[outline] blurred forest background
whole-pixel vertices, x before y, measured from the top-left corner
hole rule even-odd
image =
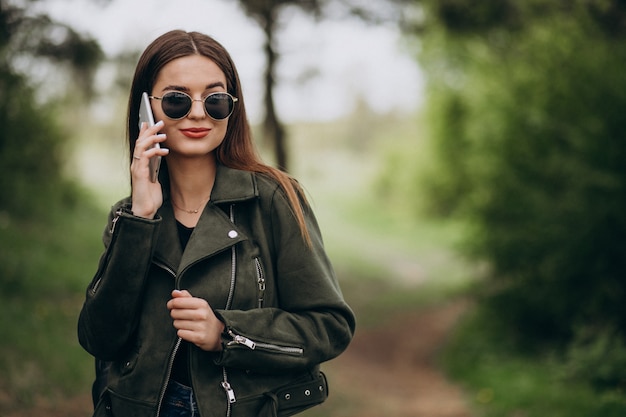
[[[309,190],[345,293],[360,320],[352,358],[381,358],[406,348],[396,359],[407,368],[415,354],[405,340],[431,337],[440,313],[451,305],[461,306],[426,360],[459,389],[463,411],[445,412],[446,395],[429,411],[398,411],[385,397],[428,403],[428,395],[417,392],[389,392],[356,372],[367,363],[328,364],[328,371],[337,381],[327,405],[306,415],[347,416],[516,416],[622,416],[626,414],[626,70],[626,0],[386,0],[384,8],[347,0],[240,1],[241,7],[264,29],[267,62],[264,122],[255,127],[264,155],[295,174]],[[109,205],[127,193],[123,132],[126,94],[138,51],[114,57],[106,56],[96,41],[34,10],[38,0],[0,0],[0,306],[0,416],[89,415],[89,391],[93,373],[93,361],[77,344],[75,330],[77,314],[101,250],[100,236]],[[392,23],[403,29],[406,46],[427,78],[424,107],[414,115],[378,114],[363,104],[348,117],[326,122],[283,124],[273,108],[273,88],[278,81],[272,68],[280,57],[273,38],[281,35],[275,24],[284,9],[294,7],[318,20],[337,13],[375,25]],[[115,122],[97,120],[89,113],[94,75],[101,65],[113,65],[119,74],[107,100],[118,109]],[[389,378],[390,368],[380,367],[370,377]],[[370,391],[350,392],[351,384]]]

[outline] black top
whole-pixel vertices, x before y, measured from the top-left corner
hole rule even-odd
[[[193,227],[188,227],[177,221],[178,232],[180,241],[181,247],[184,251],[192,233],[194,229]]]

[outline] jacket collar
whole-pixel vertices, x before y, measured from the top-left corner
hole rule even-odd
[[[258,191],[255,176],[252,172],[239,170],[227,167],[218,163],[217,167],[215,183],[211,195],[211,201],[215,204],[238,202],[247,200],[258,197]]]
[[[229,219],[227,206],[224,211],[220,206],[250,200],[258,197],[258,191],[254,173],[234,169],[218,164],[215,181],[209,202],[206,205],[183,254],[180,246],[177,226],[172,205],[167,192],[159,214],[162,218],[161,229],[154,257],[157,262],[163,263],[174,272],[179,274],[188,266],[203,258],[211,256],[249,238]]]

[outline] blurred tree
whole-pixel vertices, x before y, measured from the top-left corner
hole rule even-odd
[[[272,141],[277,168],[288,170],[288,155],[285,130],[276,113],[273,93],[276,82],[276,68],[279,58],[279,54],[276,44],[277,32],[280,27],[280,15],[283,10],[289,7],[296,7],[317,19],[323,16],[326,10],[327,16],[345,17],[350,16],[376,23],[399,20],[400,9],[395,5],[407,0],[379,0],[376,5],[366,4],[357,0],[240,0],[243,10],[259,24],[265,34],[265,42],[264,49],[266,60],[266,67],[264,77],[264,98],[265,116],[263,124],[263,130],[266,138]]]
[[[285,6],[297,6],[308,12],[319,15],[323,0],[239,0],[246,13],[256,21],[263,30],[265,37],[264,49],[266,60],[264,79],[264,99],[265,115],[263,126],[265,136],[272,139],[277,167],[287,171],[287,153],[285,139],[285,130],[276,113],[273,92],[276,80],[276,66],[278,58],[275,43],[275,37],[279,19],[279,13]]]
[[[55,82],[47,81],[35,83],[34,79],[46,68],[64,69],[70,72],[73,85],[72,92],[83,92],[89,97],[93,74],[103,54],[95,41],[83,37],[67,26],[55,22],[46,16],[33,13],[32,9],[37,2],[32,0],[18,3],[5,0],[0,0],[0,123],[2,130],[0,137],[0,213],[2,217],[13,216],[27,216],[40,206],[43,211],[42,199],[51,195],[53,189],[61,180],[61,151],[65,140],[55,114],[55,104],[60,98],[54,95]]]
[[[436,165],[427,178],[434,210],[441,215],[457,215],[472,222],[474,232],[468,244],[472,254],[488,261],[491,267],[482,303],[508,336],[515,336],[526,346],[570,343],[583,328],[585,334],[601,334],[609,329],[626,339],[626,216],[626,137],[626,71],[626,2],[617,0],[487,0],[477,3],[470,0],[422,0],[418,5],[420,12],[411,27],[420,32],[421,45],[420,60],[427,75],[429,87],[429,115],[436,147]]]

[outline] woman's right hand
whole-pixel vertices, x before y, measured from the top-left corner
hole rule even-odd
[[[161,186],[158,181],[154,182],[150,181],[149,162],[150,158],[158,156],[164,157],[169,153],[169,149],[165,148],[156,148],[153,144],[162,142],[166,140],[166,134],[158,134],[159,130],[163,128],[163,121],[160,121],[150,128],[146,123],[142,123],[139,135],[136,142],[132,162],[130,167],[132,186],[132,210],[134,215],[145,218],[153,219],[163,202],[163,198]]]

